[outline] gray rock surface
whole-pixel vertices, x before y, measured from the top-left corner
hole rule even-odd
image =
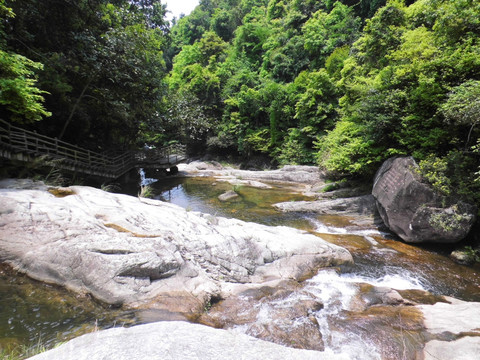
[[[261,360],[296,359],[301,360],[344,359],[344,357],[331,354],[325,356],[322,352],[290,348],[261,340],[242,334],[231,331],[210,328],[210,327],[182,322],[160,322],[129,328],[116,328],[83,335],[68,342],[54,349],[30,358],[32,360],[98,360],[102,359],[131,360],[214,360],[218,359],[227,360]]]
[[[318,167],[312,166],[298,166],[294,165],[286,166],[280,169],[276,170],[257,171],[233,169],[234,168],[224,168],[212,167],[209,163],[199,162],[193,162],[189,164],[182,164],[179,166],[179,170],[185,173],[197,176],[201,175],[206,176],[213,176],[222,178],[226,180],[234,179],[247,180],[288,183],[307,184],[314,184],[318,183],[324,178],[324,174],[320,171]]]
[[[246,186],[261,189],[269,189],[273,188],[273,187],[267,184],[258,181],[252,180],[245,180],[236,178],[226,177],[227,178],[218,177],[216,178],[220,181],[222,181],[227,182],[235,186]]]
[[[450,255],[450,258],[454,261],[460,264],[465,265],[471,265],[478,261],[480,261],[480,251],[476,249],[472,249],[462,248],[463,249],[458,249],[453,251]]]
[[[94,297],[107,303],[139,306],[149,301],[158,305],[164,302],[170,311],[199,311],[212,296],[222,297],[235,292],[235,284],[259,284],[286,279],[300,279],[320,267],[350,265],[353,259],[347,250],[328,243],[316,236],[288,227],[272,227],[188,211],[177,206],[159,201],[108,193],[94,188],[78,186],[70,187],[72,195],[58,197],[43,188],[30,190],[16,190],[10,181],[9,188],[0,189],[0,260],[35,279],[64,286],[80,293],[91,293]]]
[[[235,191],[231,190],[230,190],[218,196],[218,199],[223,202],[225,202],[233,199],[239,197],[239,196]]]
[[[354,215],[365,215],[374,216],[376,211],[376,206],[374,197],[371,195],[365,195],[359,197],[345,198],[330,200],[304,201],[286,202],[274,204],[274,207],[282,211],[291,212],[291,211],[298,212],[313,212],[321,214],[331,214]]]
[[[474,223],[476,218],[476,208],[472,205],[444,197],[433,190],[430,186],[423,182],[419,174],[415,170],[418,166],[412,157],[404,157],[400,158],[391,158],[384,163],[377,173],[374,182],[372,193],[376,200],[379,213],[387,227],[407,242],[417,243],[422,242],[455,243],[466,237]]]
[[[439,302],[433,305],[421,305],[417,307],[422,311],[424,318],[424,322],[427,329],[431,334],[440,335],[444,335],[448,333],[456,335],[460,335],[463,333],[469,333],[469,335],[475,335],[479,337],[478,340],[480,343],[480,303],[476,302],[465,302],[449,298],[452,303],[447,303]]]
[[[424,360],[451,359],[465,360],[478,359],[480,355],[480,303],[476,302],[466,302],[450,299],[452,304],[444,303],[440,302],[433,305],[426,305],[416,306],[422,311],[424,318],[424,325],[429,334],[427,338],[433,339],[425,344],[423,351]]]
[[[423,350],[423,360],[441,360],[443,359],[448,360],[452,359],[459,360],[469,360],[478,359],[480,356],[480,342],[478,337],[473,337],[467,336],[454,341],[446,341],[432,340],[426,344]]]

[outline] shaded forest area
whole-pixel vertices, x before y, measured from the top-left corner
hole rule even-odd
[[[121,147],[138,147],[145,142],[159,146],[178,141],[188,144],[191,152],[240,155],[245,158],[264,156],[279,164],[318,164],[334,177],[349,176],[370,178],[384,159],[396,155],[414,155],[425,178],[444,194],[464,197],[480,204],[480,2],[473,0],[341,0],[203,0],[191,14],[169,24],[165,19],[165,6],[156,0],[125,1],[121,0],[0,0],[1,24],[0,33],[0,117],[97,151]]]

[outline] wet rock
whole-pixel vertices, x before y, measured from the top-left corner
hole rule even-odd
[[[218,196],[218,199],[223,202],[225,202],[239,197],[239,196],[235,191],[231,190],[230,190]]]
[[[369,195],[371,191],[370,187],[367,191],[364,187],[356,187],[354,188],[343,188],[326,192],[322,192],[315,195],[319,199],[332,199],[347,198],[360,197],[365,195]]]
[[[362,296],[362,300],[366,307],[376,305],[390,305],[394,306],[403,305],[413,305],[414,303],[408,300],[404,299],[402,295],[397,291],[393,289],[386,287],[378,287],[370,286],[365,284],[361,292]]]
[[[2,179],[0,182],[0,189],[23,190],[47,190],[48,188],[44,183],[40,181],[36,181],[29,179]]]
[[[387,160],[378,171],[375,178],[372,193],[376,200],[379,213],[387,227],[407,242],[417,243],[424,242],[455,243],[466,237],[475,221],[476,217],[476,208],[472,205],[443,196],[435,192],[433,188],[423,182],[420,176],[416,171],[418,167],[413,157],[402,157]]]
[[[52,187],[48,188],[48,190],[50,193],[57,197],[63,197],[76,194],[75,193],[71,188],[65,187]]]
[[[422,302],[423,299],[429,299],[434,296],[423,290],[419,291],[415,299],[419,301],[419,302],[414,301],[408,291],[398,291],[388,287],[375,286],[366,283],[358,284],[359,290],[358,294],[352,298],[348,309],[358,312],[364,311],[373,306],[412,306]],[[442,296],[436,301],[444,301]]]
[[[264,360],[275,359],[321,360],[326,359],[332,360],[344,358],[340,355],[325,354],[317,351],[294,349],[261,340],[236,332],[210,328],[205,326],[183,322],[171,322],[167,321],[125,328],[115,328],[88,334],[72,340],[54,349],[32,357],[31,360],[58,360],[73,359],[80,360],[103,359],[134,360],[152,360],[156,359],[169,360],[199,360],[222,359],[228,360],[247,359],[260,359]]]
[[[135,315],[139,322],[143,324],[161,321],[189,321],[186,317],[179,313],[161,309],[148,309],[144,310],[136,311]]]
[[[290,212],[314,212],[320,214],[330,214],[353,215],[364,215],[373,217],[375,215],[376,209],[375,199],[370,195],[366,195],[360,197],[346,198],[331,200],[303,201],[278,203],[273,206],[281,211]]]
[[[318,237],[292,228],[267,226],[192,212],[171,204],[159,201],[109,193],[89,187],[76,186],[71,188],[74,195],[58,198],[45,189],[31,190],[0,189],[0,258],[17,270],[35,279],[64,286],[79,293],[89,293],[99,300],[116,305],[127,304],[132,307],[152,306],[174,312],[201,312],[209,299],[229,293],[231,284],[253,285],[285,279],[303,279],[321,267],[351,265],[352,257],[347,250],[327,243]]]
[[[444,296],[438,295],[433,294],[427,291],[416,289],[410,289],[408,290],[398,290],[398,292],[406,302],[404,302],[408,305],[417,305],[419,304],[432,305],[438,302],[449,303]]]
[[[218,303],[201,316],[198,320],[201,323],[219,328],[234,328],[240,326],[244,332],[257,338],[270,341],[278,344],[296,348],[318,350],[324,350],[323,340],[314,314],[323,308],[323,304],[311,294],[302,291],[298,297],[295,292],[299,287],[298,282],[283,282],[274,287],[262,287],[258,289],[251,289],[243,292],[236,296],[232,296]]]
[[[467,247],[462,249],[458,249],[454,251],[450,254],[450,258],[456,262],[463,265],[471,265],[475,263],[476,262],[480,261],[480,251],[472,248],[471,247]]]

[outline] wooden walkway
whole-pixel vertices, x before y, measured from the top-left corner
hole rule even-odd
[[[174,145],[159,149],[152,149],[137,151],[99,153],[84,149],[60,140],[41,135],[12,125],[0,119],[0,157],[26,162],[41,161],[50,166],[63,170],[106,178],[115,179],[123,175],[134,168],[143,168],[166,169],[172,168],[186,160],[185,149],[184,145]]]

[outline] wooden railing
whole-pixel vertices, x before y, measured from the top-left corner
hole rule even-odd
[[[67,170],[110,178],[117,178],[136,167],[169,168],[185,160],[185,146],[178,144],[159,149],[150,149],[138,151],[133,151],[98,153],[57,139],[48,137],[10,124],[0,119],[0,156],[8,158],[14,158],[25,161],[29,161],[40,158],[60,169]]]

